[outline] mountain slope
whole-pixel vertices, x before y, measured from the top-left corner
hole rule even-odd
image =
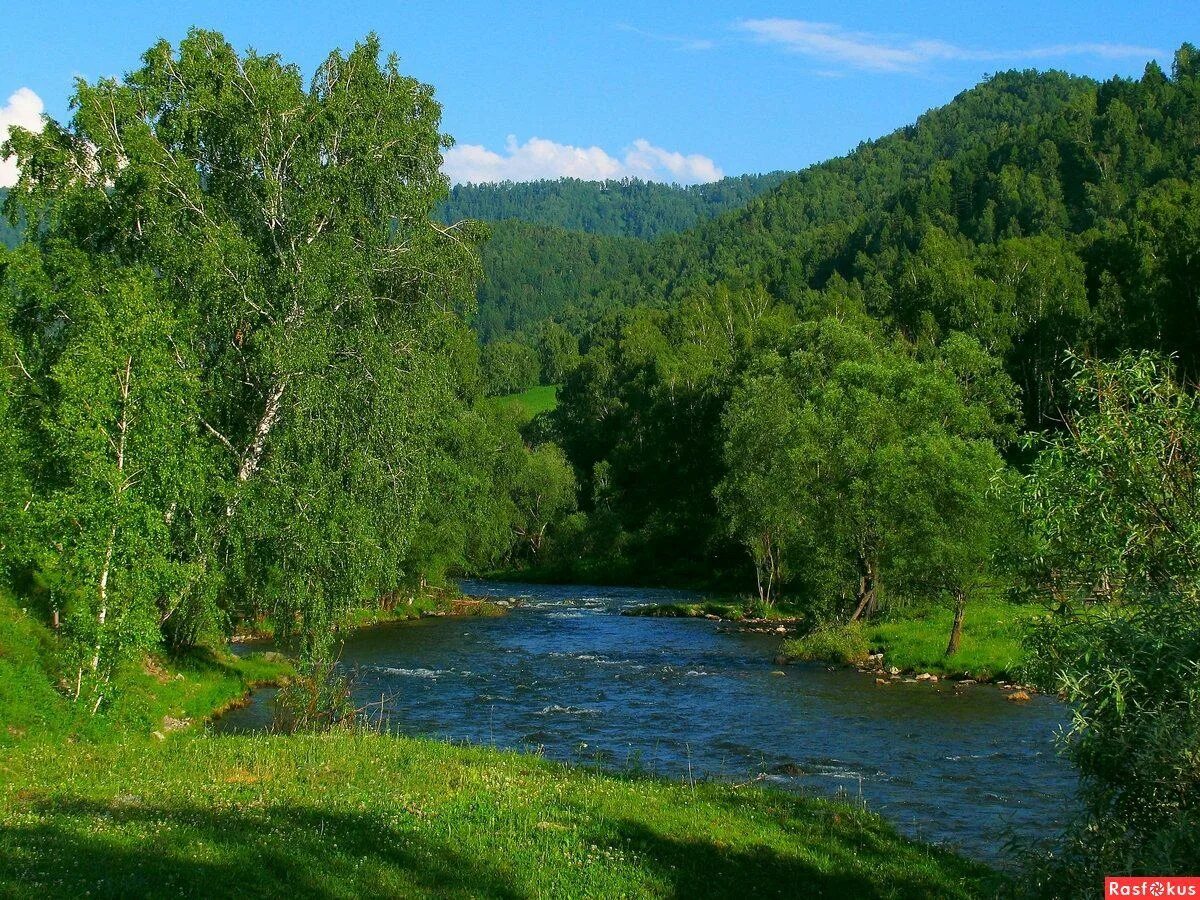
[[[686,230],[702,220],[740,206],[784,181],[790,173],[774,173],[734,176],[711,183],[688,186],[647,182],[636,179],[589,181],[572,178],[523,182],[454,186],[437,213],[446,225],[462,218],[494,222],[512,219],[594,234],[652,239],[665,234]]]

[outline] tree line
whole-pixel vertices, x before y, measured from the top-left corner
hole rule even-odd
[[[703,220],[743,205],[754,197],[778,186],[789,173],[775,172],[764,174],[732,176],[710,183],[687,186],[649,182],[634,178],[587,181],[575,178],[546,179],[524,182],[454,185],[435,213],[445,225],[464,219],[492,222],[514,220],[592,234],[651,240],[664,234],[685,231]]]

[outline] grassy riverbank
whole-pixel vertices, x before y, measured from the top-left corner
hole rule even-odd
[[[798,620],[800,613],[786,606],[767,607],[757,601],[741,599],[722,599],[706,598],[692,602],[680,602],[639,606],[625,611],[626,615],[656,618],[715,618],[736,622],[758,619],[792,622]]]
[[[861,625],[819,628],[811,632],[799,609],[783,604],[766,609],[754,600],[720,598],[637,607],[626,614],[653,617],[701,617],[768,626],[782,624],[801,632],[782,643],[779,654],[793,661],[816,661],[851,666],[865,661],[870,653],[884,653],[884,665],[907,671],[988,680],[1014,676],[1023,661],[1022,635],[1027,624],[1046,610],[1034,604],[1016,604],[993,598],[979,598],[968,605],[960,649],[953,657],[945,655],[954,614],[948,606],[918,611],[907,610]]]
[[[450,616],[463,618],[500,616],[507,612],[507,606],[489,599],[465,596],[454,587],[427,587],[396,594],[380,603],[351,608],[340,614],[330,627],[334,633],[342,633],[385,623],[407,621],[420,618]],[[240,628],[242,638],[260,640],[274,637],[273,629],[268,621],[259,621]]]
[[[95,717],[54,686],[60,678],[55,635],[29,611],[21,607],[11,596],[0,592],[0,746],[12,745],[28,740],[112,741],[127,735],[145,736],[191,726],[242,700],[252,687],[276,682],[294,672],[291,664],[277,653],[259,653],[237,656],[219,649],[203,648],[181,655],[150,654],[136,663],[127,664],[118,672],[111,702]]]
[[[920,672],[987,681],[1014,676],[1024,659],[1022,636],[1027,625],[1034,617],[1044,614],[1044,608],[1031,604],[1014,604],[1002,600],[979,599],[968,606],[959,651],[948,657],[946,651],[953,620],[953,611],[948,607],[937,607],[923,612],[892,616],[875,622],[826,630],[784,641],[780,654],[795,660],[826,661],[841,664],[854,664],[864,662],[868,653],[884,653],[883,665],[909,672]]]
[[[0,893],[9,896],[148,896],[152,895],[568,897],[685,896],[973,897],[994,895],[998,876],[957,856],[903,839],[880,818],[849,805],[806,799],[759,789],[614,777],[518,754],[360,733],[301,737],[221,737],[180,735],[163,742],[128,740],[97,745],[30,744],[0,759]]]
[[[969,897],[994,895],[1000,876],[959,856],[905,839],[880,818],[854,805],[804,798],[751,786],[679,783],[560,765],[529,755],[351,731],[308,736],[218,736],[204,732],[202,719],[242,696],[251,684],[287,675],[287,662],[272,654],[237,658],[210,651],[176,659],[155,656],[122,671],[112,708],[93,719],[54,688],[54,634],[8,597],[0,597],[0,741],[0,896],[438,896],[549,897],[785,895],[891,897]]]

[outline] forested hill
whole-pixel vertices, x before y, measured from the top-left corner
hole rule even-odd
[[[737,207],[786,180],[789,172],[729,177],[713,183],[688,187],[629,179],[597,182],[570,178],[529,182],[455,186],[436,214],[446,223],[470,218],[490,223],[491,237],[482,249],[484,276],[478,291],[478,313],[474,325],[484,343],[532,329],[549,318],[563,318],[580,297],[591,296],[628,273],[642,269],[650,239],[686,230],[701,221]],[[583,324],[577,315],[573,324],[578,330]]]
[[[1054,188],[1043,182],[1063,164],[1062,152],[1055,158],[1039,159],[1042,138],[1086,117],[1096,104],[1098,85],[1092,80],[1063,73],[1030,71],[1003,72],[955,97],[949,104],[923,114],[914,124],[860,146],[849,155],[812,166],[744,206],[684,233],[662,239],[643,270],[632,273],[624,288],[615,288],[608,298],[627,301],[675,295],[680,288],[732,277],[769,287],[774,294],[792,296],[826,280],[836,263],[865,249],[869,253],[882,248],[857,245],[853,237],[887,210],[926,194],[932,181],[947,195],[939,200],[943,217],[949,223],[976,206],[988,190],[1006,192],[1001,216],[1022,203],[1021,194]],[[1065,135],[1068,144],[1079,135]]]
[[[473,324],[481,340],[486,343],[516,332],[530,331],[540,323],[553,318],[562,318],[565,309],[575,298],[592,295],[632,271],[640,269],[652,245],[636,238],[594,234],[513,219],[491,224],[491,238],[480,248],[484,276],[477,291],[478,311]],[[583,327],[582,319],[574,323],[577,332]]]
[[[1152,62],[1141,79],[1114,78],[1102,84],[1057,73],[1013,72],[996,76],[902,130],[839,159],[809,169],[743,208],[658,242],[641,267],[590,300],[594,313],[615,306],[667,305],[706,286],[755,287],[809,317],[834,304],[851,304],[912,340],[935,344],[952,331],[968,332],[1005,361],[1023,392],[1031,424],[1042,420],[1065,349],[1106,355],[1127,348],[1178,353],[1189,377],[1200,369],[1200,315],[1195,258],[1186,249],[1200,230],[1200,54],[1186,43],[1177,54],[1170,77]]]
[[[703,220],[743,205],[754,197],[779,185],[790,173],[774,172],[730,177],[712,183],[686,186],[648,182],[637,179],[587,181],[576,178],[454,186],[437,213],[447,225],[462,218],[494,222],[512,219],[594,234],[652,239],[665,234],[683,231]]]
[[[582,330],[586,322],[612,306],[660,305],[690,286],[724,280],[763,284],[780,296],[792,297],[814,284],[822,284],[864,220],[889,207],[906,191],[920,193],[922,182],[960,158],[983,168],[995,162],[990,151],[1015,135],[1061,120],[1067,112],[1095,102],[1096,82],[1060,72],[1005,72],[957,96],[947,105],[924,114],[912,125],[860,146],[852,154],[809,167],[737,207],[681,233],[663,235],[616,278],[607,282],[603,276],[615,269],[605,244],[596,244],[591,255],[597,266],[568,293],[536,288],[546,277],[536,264],[524,267],[512,259],[506,274],[484,258],[487,283],[481,293],[480,314],[483,321],[504,321],[508,330],[529,330],[549,316]],[[555,258],[552,248],[567,241],[556,229],[539,234],[540,259],[556,271],[588,265],[587,260]],[[504,236],[508,252],[533,260],[511,236]],[[538,294],[535,307],[527,307],[523,297],[534,290]],[[485,338],[500,334],[484,328]],[[498,234],[510,224],[494,225]],[[1019,171],[1024,161],[1011,161]]]

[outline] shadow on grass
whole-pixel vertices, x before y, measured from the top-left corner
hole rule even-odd
[[[735,851],[711,841],[682,839],[665,836],[631,820],[619,824],[615,845],[637,849],[674,897],[817,897],[840,898],[964,898],[995,895],[1000,885],[980,876],[979,869],[962,860],[960,866],[943,858],[934,869],[927,854],[877,834],[864,834],[860,843],[838,835],[833,823],[826,833],[814,836],[814,848],[823,859],[823,866],[762,846]]]
[[[59,897],[397,897],[416,896],[512,898],[540,895],[553,882],[555,896],[574,896],[578,891],[565,867],[548,879],[506,865],[500,853],[481,846],[466,851],[450,829],[432,836],[427,827],[404,828],[407,810],[362,812],[318,809],[292,804],[245,805],[230,809],[203,805],[203,799],[168,805],[126,794],[111,801],[32,802],[0,832],[0,896]],[[985,869],[960,858],[923,848],[834,812],[816,820],[783,803],[765,814],[794,835],[809,852],[800,856],[761,845],[731,847],[720,839],[676,837],[628,817],[608,819],[580,844],[633,852],[643,875],[663,895],[682,898],[749,897],[961,898],[998,895],[1000,886]]]
[[[159,806],[130,796],[110,803],[83,800],[35,806],[32,811],[46,818],[40,824],[9,826],[0,833],[0,896],[105,897],[289,897],[402,896],[415,892],[435,892],[442,896],[512,898],[524,897],[502,874],[463,856],[446,842],[387,826],[375,815],[275,805],[259,810],[218,810],[194,806]]]

